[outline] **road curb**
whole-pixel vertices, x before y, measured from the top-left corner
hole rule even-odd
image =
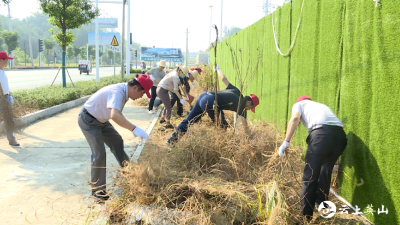
[[[139,144],[134,152],[134,153],[130,160],[135,163],[137,162],[142,151],[145,145],[145,142],[140,142],[140,144]],[[149,136],[150,135],[152,130],[160,115],[162,111],[162,108],[158,110],[152,121],[152,122],[148,128],[147,128],[146,132]]]
[[[19,118],[15,119],[15,123],[18,128],[22,128],[32,123],[42,119],[47,118],[63,111],[83,104],[92,95],[90,95],[71,101],[58,105],[38,111],[27,115],[25,115]],[[4,134],[4,122],[0,122],[0,134]]]

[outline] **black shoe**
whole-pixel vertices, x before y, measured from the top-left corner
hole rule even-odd
[[[174,126],[171,124],[166,124],[165,127],[167,129],[174,129]]]
[[[92,191],[92,196],[96,198],[97,200],[101,201],[105,201],[109,200],[109,196],[105,190],[99,190],[95,191]]]
[[[159,120],[159,123],[165,123],[167,121],[163,118]]]

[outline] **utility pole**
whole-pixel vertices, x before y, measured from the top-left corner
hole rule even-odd
[[[99,31],[98,16],[96,16],[95,31],[96,34],[95,35],[96,52],[96,81],[99,82],[100,82],[99,73]],[[96,8],[98,8],[98,0],[96,0]]]
[[[87,60],[89,60],[89,56],[88,49],[89,44],[87,44]]]
[[[12,23],[11,18],[10,7],[9,3],[7,4],[8,8],[9,24],[9,32],[12,32]],[[13,62],[13,60],[9,60],[9,64],[10,68],[12,68]],[[13,52],[11,50],[9,53],[10,56],[13,56]]]
[[[24,39],[24,48],[25,62],[25,67],[26,65],[26,47],[25,43],[26,41]]]
[[[211,45],[211,34],[212,20],[212,8],[213,6],[211,5],[209,6],[211,10],[210,17],[210,26],[209,41],[209,45]],[[208,53],[208,64],[210,64],[210,55],[211,49]]]
[[[126,38],[127,42],[126,47],[126,76],[128,77],[130,74],[130,63],[131,59],[130,42],[130,0],[126,0],[127,2],[127,8],[128,6],[127,14],[128,12],[127,19],[127,31]]]
[[[124,76],[124,46],[125,30],[125,6],[126,0],[123,0],[123,13],[122,30],[121,47],[121,77],[123,80]]]
[[[209,8],[211,9],[210,18],[210,26],[209,41],[209,46],[211,43],[211,33],[212,19],[212,7],[214,6],[210,5]]]
[[[33,60],[32,47],[31,41],[30,28],[29,23],[28,26],[28,31],[29,41],[30,51],[31,65],[34,66]]]
[[[186,68],[188,65],[188,58],[189,60],[188,55],[189,55],[188,48],[188,32],[189,34],[188,29],[187,27],[186,34],[186,55],[185,59],[186,57],[185,64]]]
[[[222,32],[223,28],[222,25],[223,11],[223,0],[221,0],[221,22],[220,33],[221,31],[220,37],[221,42],[222,40]]]

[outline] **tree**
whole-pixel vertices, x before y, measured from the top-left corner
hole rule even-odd
[[[71,45],[67,47],[67,51],[66,54],[67,52],[67,57],[70,59],[74,57],[74,50],[73,45],[72,47]]]
[[[99,16],[99,9],[93,7],[89,0],[38,0],[43,13],[49,15],[49,23],[54,27],[49,30],[52,34],[53,39],[57,42],[58,45],[62,47],[62,73],[63,87],[67,86],[66,85],[65,70],[65,63],[66,47],[75,40],[75,36],[70,29],[80,28],[84,24],[88,24],[97,16]]]
[[[79,54],[81,58],[86,59],[87,57],[87,47],[86,46],[82,46],[81,48],[80,46],[80,54]]]
[[[101,58],[103,55],[103,51],[100,47],[99,52],[99,57]]]
[[[94,60],[96,56],[95,48],[93,46],[89,46],[88,48],[89,58],[92,60]]]
[[[243,29],[233,26],[229,28],[226,25],[224,28],[224,35],[223,39],[226,39],[232,36],[238,32],[242,30]]]
[[[4,40],[0,35],[0,50],[3,51],[3,48]]]
[[[73,45],[74,53],[74,58],[75,56],[77,63],[78,61],[78,56],[79,56],[81,52],[81,48],[75,45]]]
[[[110,59],[110,63],[111,63],[111,59],[114,61],[113,57],[114,59],[114,52],[110,50],[107,50],[107,58]]]
[[[56,43],[52,40],[44,38],[43,41],[43,45],[44,43],[46,58],[48,63],[48,67],[49,66],[51,51],[52,51],[55,44]]]
[[[1,32],[1,36],[4,40],[5,44],[7,45],[8,53],[11,54],[11,52],[15,49],[16,49],[19,44],[18,37],[19,37],[17,32],[9,32],[6,30],[5,30]]]
[[[14,60],[13,60],[15,65],[24,65],[25,61],[26,62],[30,62],[30,57],[27,55],[26,55],[24,51],[19,48],[16,48],[13,52],[13,54]],[[26,61],[25,60],[26,58]]]

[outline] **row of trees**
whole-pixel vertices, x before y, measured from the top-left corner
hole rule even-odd
[[[18,36],[19,38],[19,36],[17,32],[9,32],[6,30],[2,31],[0,31],[0,45],[3,49],[7,49],[8,52],[14,51],[18,46],[19,44]]]

